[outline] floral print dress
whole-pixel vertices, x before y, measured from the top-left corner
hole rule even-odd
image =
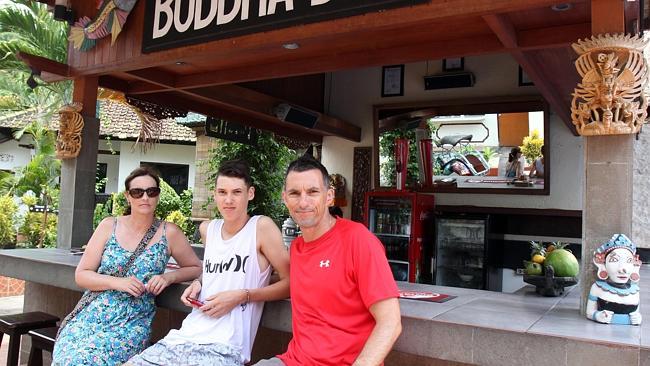
[[[150,334],[150,326],[156,310],[154,294],[146,293],[139,297],[134,297],[127,293],[108,289],[102,293],[74,318],[70,320],[61,332],[53,350],[53,365],[59,366],[78,365],[108,366],[120,365],[146,348]],[[152,276],[164,273],[169,257],[165,232],[166,226],[163,226],[163,234],[160,240],[146,249],[135,261],[127,273],[127,277],[134,276],[145,284]],[[97,272],[101,274],[113,273],[115,268],[126,264],[132,252],[121,247],[116,239],[114,226],[113,233],[107,242]]]

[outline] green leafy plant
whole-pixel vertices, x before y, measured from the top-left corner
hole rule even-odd
[[[180,210],[176,210],[171,212],[165,217],[165,221],[167,221],[176,224],[184,233],[187,229],[188,219]]]
[[[521,148],[522,154],[526,159],[529,164],[533,162],[537,158],[541,156],[541,149],[544,144],[544,139],[540,137],[540,132],[535,128],[529,136],[524,137],[523,142]]]
[[[127,202],[125,195],[124,197],[124,192],[119,192],[117,193],[112,193],[111,196],[112,206],[111,211],[111,215],[114,216],[119,216],[124,215],[124,213],[128,205]]]
[[[13,220],[15,214],[17,210],[17,206],[14,202],[12,196],[4,195],[0,197],[0,248],[9,248],[14,246],[16,242],[16,231],[14,227]]]
[[[492,158],[498,154],[497,150],[495,148],[488,146],[486,147],[484,147],[481,151],[481,153],[485,159],[485,160],[489,162],[491,158]]]
[[[405,138],[409,140],[409,155],[407,167],[407,174],[406,185],[411,186],[416,185],[419,180],[419,171],[415,133],[414,129],[408,130],[400,128],[383,132],[379,138],[379,145],[381,180],[381,185],[386,186],[396,186],[395,156],[394,150],[395,146],[395,140],[398,138]]]
[[[45,215],[41,212],[29,212],[26,216],[24,222],[18,232],[26,237],[26,242],[19,243],[20,246],[29,248],[40,247],[51,248],[56,247],[57,223],[58,220],[56,215],[49,214],[48,216],[50,217],[47,221],[47,228],[43,232],[42,227],[43,219]]]
[[[179,196],[171,186],[161,179],[160,184],[161,192],[159,197],[159,201],[155,211],[155,215],[160,218],[164,218],[173,211],[179,210],[181,206],[181,200]]]
[[[113,204],[113,195],[111,195],[105,203],[100,203],[96,204],[94,211],[93,218],[93,228],[95,229],[104,218],[112,216]]]
[[[280,226],[288,214],[281,198],[284,182],[284,175],[286,168],[291,161],[298,157],[295,151],[276,141],[271,133],[260,131],[256,145],[248,145],[224,140],[220,140],[216,147],[211,150],[207,168],[210,192],[213,190],[218,169],[223,161],[241,159],[249,163],[252,181],[255,188],[255,197],[249,204],[249,212],[253,214],[263,214],[273,219]]]

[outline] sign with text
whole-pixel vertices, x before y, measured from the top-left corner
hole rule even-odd
[[[238,36],[277,29],[294,25],[318,22],[392,8],[414,5],[428,2],[429,0],[264,0],[146,0],[142,51],[145,53]]]
[[[217,138],[241,143],[251,145],[257,145],[258,130],[249,126],[245,126],[234,122],[227,121],[212,117],[208,117],[206,121],[206,135]]]

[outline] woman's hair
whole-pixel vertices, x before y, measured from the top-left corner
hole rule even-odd
[[[520,147],[513,147],[511,150],[510,154],[509,152],[508,162],[512,162],[515,160],[517,160],[517,154],[521,153],[521,151]]]
[[[143,176],[149,176],[154,179],[156,183],[156,187],[160,187],[160,179],[158,174],[152,167],[146,166],[142,166],[137,168],[130,173],[125,180],[125,189],[127,192],[130,188],[130,184],[132,180],[138,177]],[[128,204],[125,210],[124,215],[131,215],[131,208]]]

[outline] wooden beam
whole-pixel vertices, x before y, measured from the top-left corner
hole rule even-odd
[[[164,89],[175,89],[176,79],[174,75],[161,70],[156,68],[145,68],[143,69],[130,71],[126,73],[148,83],[156,85]]]
[[[508,49],[513,49],[518,47],[517,36],[517,32],[514,27],[511,21],[507,19],[507,16],[503,14],[492,14],[490,15],[483,16],[484,21],[487,23],[490,28],[496,35],[504,46]]]
[[[522,69],[534,83],[536,87],[548,102],[553,110],[558,115],[573,134],[577,136],[577,132],[571,120],[570,107],[566,102],[562,96],[562,92],[553,87],[551,81],[554,75],[541,65],[537,61],[534,57],[529,57],[527,53],[518,48],[518,39],[517,32],[512,23],[505,15],[500,14],[488,15],[482,17],[513,57],[518,62]],[[573,67],[570,63],[567,67]]]
[[[163,94],[138,96],[138,98],[157,104],[172,105],[206,115],[231,121],[292,138],[307,141],[322,143],[322,136],[318,134],[313,130],[291,126],[277,119],[265,118],[259,118],[256,116],[247,115],[222,108],[218,102],[210,99],[200,100],[178,92],[172,92]]]
[[[19,59],[34,71],[41,72],[41,77],[46,81],[51,81],[45,79],[42,74],[45,73],[49,73],[54,77],[58,76],[62,80],[71,78],[74,76],[72,70],[73,70],[69,65],[62,63],[43,57],[34,55],[20,51],[15,55]]]
[[[563,48],[569,46],[577,40],[587,38],[591,36],[591,23],[579,23],[569,25],[549,27],[525,30],[521,30],[517,32],[518,48],[523,51],[528,51],[553,48]]]
[[[216,100],[216,101],[240,108],[246,111],[252,111],[264,116],[269,116],[277,105],[284,102],[283,100],[239,86],[233,85],[222,85],[207,88],[195,89],[190,90],[191,94],[198,95]],[[314,128],[321,131],[327,135],[334,135],[357,142],[361,142],[361,130],[360,128],[342,120],[313,111],[311,112],[321,115]]]
[[[285,124],[271,114],[273,108],[284,101],[277,98],[235,85],[223,85],[206,88],[184,89],[175,89],[175,80],[173,76],[153,69],[146,69],[129,72],[128,74],[142,81],[184,94],[191,98],[196,98],[203,101],[219,105],[222,109],[226,109],[246,115],[253,115],[257,118],[266,120],[270,119]],[[344,121],[327,115],[322,115],[314,128],[327,135],[334,135],[357,142],[361,141],[361,128]]]
[[[592,24],[591,22],[592,32],[594,35],[608,33],[614,33],[625,32],[625,9],[623,1],[599,0],[591,0],[591,14]]]
[[[129,86],[128,81],[109,75],[99,76],[99,86],[109,89],[122,92],[126,94],[128,92]]]

